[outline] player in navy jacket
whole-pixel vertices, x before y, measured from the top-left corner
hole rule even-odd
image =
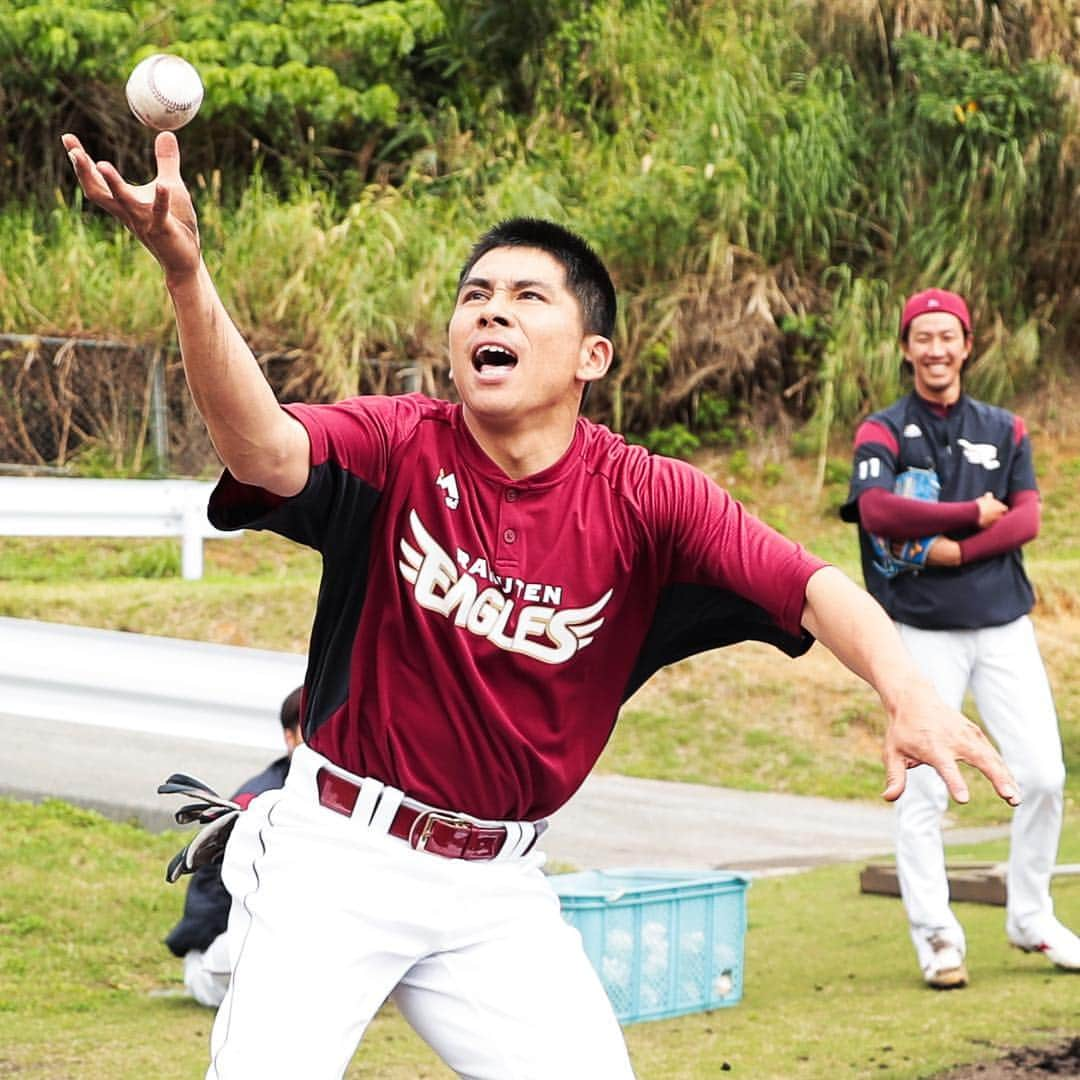
[[[225,853],[224,879],[234,899],[229,931],[234,977],[215,1021],[208,1077],[336,1077],[342,1075],[367,1024],[388,994],[454,1071],[469,1077],[630,1077],[630,1060],[610,1003],[541,868],[535,841],[548,814],[565,802],[596,762],[625,695],[657,666],[703,648],[759,636],[796,656],[816,637],[878,690],[888,714],[886,798],[899,796],[910,762],[933,763],[961,801],[968,796],[956,760],[975,763],[1010,803],[1017,798],[1013,780],[979,727],[944,705],[915,669],[881,607],[849,579],[757,521],[698,469],[649,454],[578,415],[584,389],[611,366],[616,294],[605,267],[583,240],[559,226],[524,218],[497,226],[472,249],[460,276],[449,331],[449,357],[458,405],[413,395],[282,409],[217,295],[200,255],[194,211],[180,176],[176,138],[157,138],[158,180],[144,189],[130,188],[108,164],[92,162],[72,135],[63,139],[86,195],[126,223],[159,261],[173,302],[189,385],[227,470],[212,503],[215,521],[275,529],[322,552],[324,572],[305,683],[305,746],[296,749],[284,791],[262,795],[240,816]],[[283,998],[290,1001],[288,1024],[267,1025]]]
[[[867,587],[896,622],[905,643],[944,699],[959,708],[968,689],[1020,787],[1024,801],[1014,814],[1007,884],[1006,934],[1021,949],[1040,951],[1060,967],[1080,970],[1080,940],[1054,917],[1049,885],[1062,823],[1064,768],[1056,712],[1029,618],[1035,597],[1023,565],[1022,546],[1039,532],[1040,506],[1029,438],[1022,419],[1005,410],[973,399],[962,391],[962,373],[972,351],[971,320],[965,300],[955,293],[933,288],[910,297],[903,310],[900,338],[904,359],[914,375],[914,392],[865,420],[857,430],[850,497],[841,515],[859,523],[863,571]],[[897,864],[899,881],[920,966],[927,984],[940,990],[965,986],[968,980],[964,932],[951,909],[941,829],[948,794],[933,771],[921,766],[910,773],[906,790],[897,803]],[[925,568],[888,575],[875,555],[870,533],[894,544],[932,536]],[[940,501],[920,501],[892,493],[896,477],[908,469],[933,470],[940,484]]]

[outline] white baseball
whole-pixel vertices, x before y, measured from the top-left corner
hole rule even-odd
[[[157,131],[177,130],[189,122],[197,113],[203,100],[204,88],[198,72],[190,63],[180,57],[167,54],[154,54],[141,61],[132,71],[125,88],[126,97],[132,112],[141,123]]]

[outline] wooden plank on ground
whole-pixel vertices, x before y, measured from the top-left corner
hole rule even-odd
[[[1000,863],[967,863],[946,863],[951,900],[983,903],[1004,906],[1006,901],[1005,867]],[[891,863],[870,863],[860,872],[860,887],[862,892],[882,895],[899,896],[900,892],[895,865]]]

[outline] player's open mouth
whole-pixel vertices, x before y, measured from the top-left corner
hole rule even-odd
[[[516,354],[504,346],[492,344],[483,344],[475,349],[472,357],[473,369],[480,373],[511,369],[518,363]]]

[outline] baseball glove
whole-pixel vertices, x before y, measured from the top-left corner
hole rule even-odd
[[[896,541],[874,534],[869,534],[874,556],[873,564],[877,570],[887,578],[891,578],[902,572],[925,569],[928,554],[933,543],[941,534],[903,541]],[[906,497],[932,502],[938,502],[940,491],[940,483],[935,471],[931,469],[908,468],[897,476],[894,485],[894,493]]]
[[[179,794],[197,800],[186,804],[176,811],[175,818],[180,825],[199,823],[204,827],[170,860],[166,872],[166,881],[173,884],[184,875],[221,860],[229,836],[242,809],[239,803],[223,798],[202,782],[186,774],[174,773],[157,789],[159,794]]]
[[[212,818],[199,831],[169,862],[166,872],[166,881],[171,884],[179,880],[183,875],[195,872],[199,868],[219,861],[223,858],[226,845],[240,811],[241,810],[219,810],[217,816]]]

